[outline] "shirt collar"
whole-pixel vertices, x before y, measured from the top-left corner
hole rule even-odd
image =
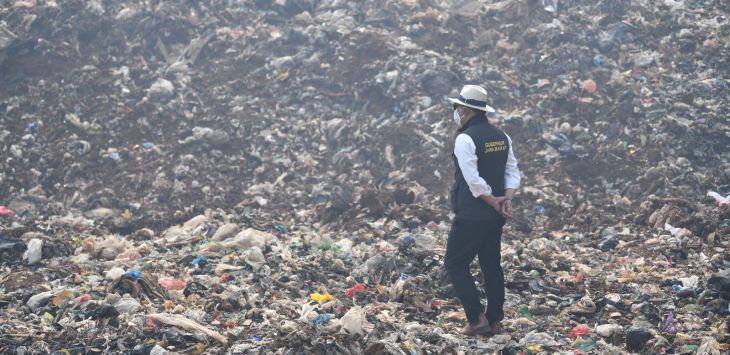
[[[488,123],[485,112],[479,111],[477,111],[477,112],[465,125],[460,128],[459,128],[458,132],[461,133],[471,126],[484,123]]]

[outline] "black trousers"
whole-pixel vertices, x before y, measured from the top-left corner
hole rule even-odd
[[[454,219],[448,238],[445,259],[445,268],[458,296],[462,303],[468,320],[472,323],[477,321],[480,313],[484,312],[475,283],[470,271],[470,264],[477,255],[479,259],[479,264],[485,280],[485,288],[487,292],[487,308],[485,313],[488,320],[492,323],[504,319],[503,307],[505,298],[504,276],[501,264],[501,241],[502,229],[505,223],[503,219],[492,221],[475,221],[459,219]]]

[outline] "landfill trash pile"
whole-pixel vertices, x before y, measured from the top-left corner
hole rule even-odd
[[[0,353],[130,353],[135,354],[276,352],[398,354],[449,353],[584,353],[607,352],[723,354],[730,350],[730,200],[730,4],[719,0],[652,1],[600,0],[413,1],[265,0],[196,1],[2,0],[0,8]],[[458,333],[466,320],[441,267],[450,220],[448,198],[453,171],[451,152],[455,131],[446,99],[466,82],[485,86],[498,113],[489,118],[511,136],[523,176],[513,219],[506,225],[502,251],[507,290],[505,332],[489,337],[464,337]]]

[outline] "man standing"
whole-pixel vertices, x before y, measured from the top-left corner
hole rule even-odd
[[[464,308],[469,323],[462,329],[462,334],[469,335],[487,332],[497,333],[501,330],[500,321],[504,318],[503,307],[505,296],[503,271],[500,262],[501,237],[503,225],[512,215],[511,201],[520,183],[520,173],[513,153],[511,140],[503,131],[488,122],[485,112],[495,112],[487,103],[488,96],[484,88],[474,85],[465,85],[456,99],[449,98],[454,108],[453,118],[459,127],[454,149],[455,180],[451,193],[451,205],[455,215],[448,238],[445,259],[445,267],[456,293]],[[485,282],[488,302],[486,312],[480,302],[479,295],[470,271],[470,265],[477,254]]]

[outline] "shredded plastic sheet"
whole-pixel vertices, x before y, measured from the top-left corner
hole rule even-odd
[[[186,329],[200,332],[211,337],[225,345],[228,344],[228,339],[219,333],[181,315],[161,313],[157,313],[153,314],[148,314],[147,317],[153,320],[164,324]]]

